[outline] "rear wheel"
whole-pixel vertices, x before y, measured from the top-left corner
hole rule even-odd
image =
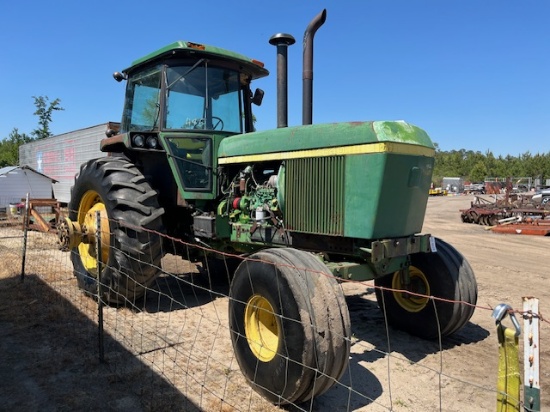
[[[89,233],[96,233],[97,229],[96,211],[101,213],[101,256],[97,255],[95,242],[91,239],[82,242],[72,250],[71,259],[79,287],[89,294],[96,294],[98,275],[104,288],[103,299],[112,304],[132,303],[143,295],[160,271],[160,263],[162,255],[161,240],[159,233],[162,229],[161,217],[164,211],[159,206],[156,193],[135,166],[125,159],[110,157],[90,161],[82,166],[71,192],[71,201],[69,205],[69,219],[77,223]],[[101,273],[98,274],[99,261],[101,265]]]
[[[409,271],[410,282],[408,288],[399,272],[375,280],[376,295],[379,306],[385,313],[389,323],[393,326],[418,336],[430,339],[435,338],[440,334],[444,336],[450,335],[464,326],[472,316],[477,302],[477,285],[473,271],[466,259],[453,247],[440,239],[436,239],[437,252],[429,253],[419,253],[411,256],[411,264]],[[432,301],[429,296],[440,298]],[[414,293],[401,292],[405,290]]]
[[[238,267],[230,289],[229,317],[231,334],[234,351],[241,370],[253,388],[270,401],[277,404],[300,403],[324,393],[340,378],[347,366],[350,348],[350,320],[342,289],[325,265],[309,253],[291,249],[267,249],[253,255]]]

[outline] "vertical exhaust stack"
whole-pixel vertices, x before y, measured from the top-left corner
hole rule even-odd
[[[274,35],[269,39],[269,43],[277,47],[277,128],[288,127],[288,67],[287,56],[288,46],[289,46],[295,43],[295,39],[291,34],[279,33]]]
[[[312,122],[313,88],[312,90],[313,80],[313,41],[316,31],[323,25],[326,20],[326,9],[323,9],[309,24],[304,34],[303,43],[303,107],[302,124],[307,125],[312,124]]]

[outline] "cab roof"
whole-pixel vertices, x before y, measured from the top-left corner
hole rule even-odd
[[[268,75],[269,71],[263,67],[263,63],[245,56],[241,54],[217,47],[185,41],[176,41],[131,63],[133,64],[122,72],[129,73],[146,64],[154,61],[169,58],[187,57],[202,58],[210,58],[233,61],[237,63],[241,66],[241,70],[250,74],[252,79],[257,79]]]

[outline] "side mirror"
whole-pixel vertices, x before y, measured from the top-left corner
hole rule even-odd
[[[113,75],[114,79],[118,82],[120,82],[127,79],[127,75],[124,74],[119,72],[114,72]]]
[[[261,89],[256,89],[254,93],[253,97],[251,101],[254,104],[258,106],[261,106],[263,99],[264,95],[264,91]]]
[[[106,137],[108,137],[109,138],[118,134],[118,131],[110,128],[108,128],[105,132]]]

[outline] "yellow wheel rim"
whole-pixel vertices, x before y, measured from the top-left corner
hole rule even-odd
[[[394,291],[393,294],[396,301],[401,307],[410,312],[418,312],[424,309],[429,302],[430,290],[429,282],[423,272],[414,266],[409,266],[409,272],[410,284],[408,288],[403,282],[399,272],[396,272],[393,276],[392,285],[392,289],[402,290],[406,290],[413,293],[420,294],[426,296],[416,296],[406,292]]]
[[[267,362],[271,361],[275,356],[277,352],[279,343],[279,324],[274,312],[273,308],[267,299],[259,295],[254,295],[247,301],[245,312],[245,332],[248,343],[252,352],[260,361]]]
[[[97,192],[90,190],[85,193],[80,202],[77,217],[77,221],[87,234],[87,239],[79,244],[78,248],[81,260],[86,271],[97,277],[97,271],[98,263],[95,237],[97,232],[97,220],[96,213],[100,211],[101,239],[101,263],[106,264],[108,260],[110,243],[110,231],[107,213],[105,206],[101,198]]]

